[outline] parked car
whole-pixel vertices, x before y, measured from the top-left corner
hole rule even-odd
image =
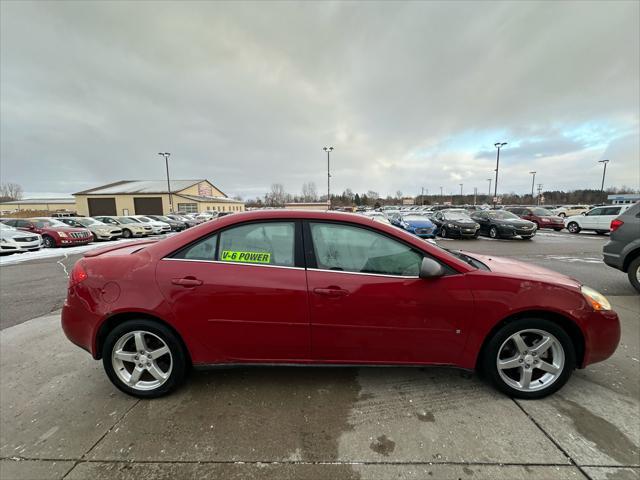
[[[113,246],[88,252],[72,269],[62,315],[62,328],[69,339],[102,361],[108,378],[122,391],[138,397],[156,397],[174,390],[185,378],[188,368],[219,364],[334,364],[446,365],[480,370],[497,388],[511,396],[530,399],[545,397],[563,387],[574,370],[609,358],[620,340],[620,320],[603,295],[562,274],[511,259],[443,250],[404,231],[357,215],[323,212],[271,210],[229,216],[155,243]]]
[[[507,207],[505,210],[515,214],[524,219],[535,223],[538,230],[543,228],[552,229],[555,231],[561,231],[564,227],[564,223],[563,218],[553,214],[551,211],[541,207]]]
[[[361,213],[364,217],[365,216],[374,220],[382,222],[387,224],[391,224],[387,216],[380,212],[374,211],[364,211]]]
[[[564,220],[567,230],[571,233],[576,234],[583,230],[594,231],[599,235],[603,235],[610,231],[611,222],[619,215],[628,209],[633,205],[628,204],[624,205],[603,206],[594,208],[583,215],[571,216]]]
[[[589,206],[585,205],[572,205],[570,206],[561,206],[551,210],[553,214],[563,218],[570,216],[580,215],[584,214],[590,210]]]
[[[132,215],[125,218],[133,219],[135,221],[148,225],[152,227],[153,234],[160,234],[167,233],[171,231],[171,225],[167,223],[155,220],[143,215]]]
[[[68,225],[73,227],[86,228],[90,230],[95,241],[102,240],[114,240],[122,236],[122,229],[118,226],[109,225],[90,217],[65,217],[63,218],[59,218],[60,221]]]
[[[390,219],[391,224],[395,226],[403,229],[421,238],[435,238],[437,229],[433,222],[426,216],[421,214],[408,212],[406,213],[397,213],[392,215]]]
[[[105,216],[95,216],[93,218],[106,224],[114,226],[119,226],[122,230],[122,238],[142,237],[154,234],[151,226],[131,219],[127,217]]]
[[[194,219],[190,217],[184,215],[176,214],[168,214],[167,217],[174,220],[184,222],[188,229],[189,228],[195,226],[199,223]]]
[[[201,223],[207,221],[213,220],[219,216],[219,212],[214,212],[206,211],[208,212],[203,212],[196,215],[195,219],[200,221]]]
[[[36,233],[26,233],[4,223],[0,223],[0,254],[21,252],[36,251],[40,249],[42,245],[42,237]]]
[[[531,239],[536,234],[537,228],[535,223],[525,220],[508,211],[502,210],[486,210],[476,212],[471,214],[471,218],[477,222],[480,226],[479,232],[483,235],[487,235],[491,238],[511,238],[518,236],[524,239]]]
[[[627,273],[631,283],[636,290],[640,293],[640,202],[624,210],[621,215],[616,218],[611,222],[609,242],[603,246],[603,251],[604,263],[612,267]]]
[[[55,247],[83,245],[91,242],[93,238],[90,231],[85,228],[70,227],[57,219],[46,217],[38,217],[40,218],[20,219],[10,219],[4,222],[8,225],[23,231],[29,232],[33,234],[39,234],[42,238],[43,246],[50,248]]]
[[[168,217],[169,216],[157,215],[147,215],[146,217],[152,220],[169,224],[170,230],[178,232],[183,230],[187,228],[187,224],[183,221],[176,220]]]
[[[479,234],[480,224],[473,220],[465,210],[452,209],[450,210],[443,210],[436,212],[431,218],[437,229],[438,234],[444,238],[449,237],[472,238],[477,238]]]

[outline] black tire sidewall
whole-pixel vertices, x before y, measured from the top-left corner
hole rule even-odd
[[[578,233],[580,232],[580,228],[578,224],[575,222],[570,222],[567,226],[567,230],[571,233]],[[576,227],[572,227],[573,224]]]
[[[635,289],[640,293],[640,280],[637,276],[636,271],[637,273],[638,266],[640,266],[640,257],[636,257],[629,265],[628,270],[628,277],[630,282]]]
[[[126,321],[116,326],[106,337],[103,344],[102,353],[103,366],[108,377],[116,387],[125,393],[140,398],[156,398],[167,394],[179,386],[185,378],[188,364],[186,355],[182,344],[173,331],[161,323],[146,319]],[[122,335],[134,330],[144,330],[159,336],[167,345],[171,352],[173,362],[172,369],[169,379],[162,385],[153,391],[142,391],[136,390],[123,383],[116,374],[111,363],[111,353],[116,342]]]
[[[497,227],[493,226],[492,226],[489,231],[489,237],[492,238],[498,238],[499,236]],[[495,232],[495,234],[492,234],[492,232]]]
[[[123,233],[122,234],[123,238],[131,238],[132,236],[132,235],[131,231],[127,229],[123,229]]]
[[[445,227],[442,227],[440,233],[442,238],[446,238],[447,236],[447,231]]]
[[[565,330],[556,323],[546,319],[538,318],[522,318],[508,323],[496,332],[484,347],[480,365],[484,376],[499,390],[511,397],[525,399],[536,399],[545,397],[558,391],[570,378],[576,365],[576,357],[574,345]],[[536,329],[545,331],[556,337],[561,344],[564,351],[565,363],[562,373],[553,384],[542,390],[531,392],[525,392],[519,391],[506,384],[500,377],[496,363],[499,348],[508,337],[517,332],[525,329]]]
[[[51,237],[47,235],[43,236],[43,246],[47,248],[54,248],[56,247],[56,243],[54,239]]]

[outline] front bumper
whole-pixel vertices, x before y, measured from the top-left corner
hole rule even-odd
[[[74,238],[70,237],[60,238],[55,239],[55,241],[57,246],[70,246],[85,245],[89,243],[94,239],[91,235],[90,236],[81,238]]]
[[[0,243],[0,252],[6,253],[23,252],[34,251],[39,250],[42,246],[40,240],[35,241],[27,242],[17,242],[13,241],[5,243]]]
[[[583,368],[591,364],[605,360],[611,356],[615,351],[619,343],[621,335],[620,321],[616,312],[612,310],[590,313],[584,324],[585,348],[584,356],[582,364]]]
[[[537,230],[535,227],[530,229],[518,228],[513,227],[509,226],[506,227],[502,226],[498,226],[497,228],[500,236],[534,236]]]

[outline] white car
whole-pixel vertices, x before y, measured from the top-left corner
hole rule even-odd
[[[165,222],[160,221],[152,219],[148,217],[141,215],[135,215],[127,217],[144,224],[151,226],[153,230],[153,234],[157,234],[168,233],[171,231],[171,225]]]
[[[361,215],[371,218],[374,220],[387,224],[391,224],[387,216],[380,212],[361,212]]]
[[[568,217],[564,221],[565,226],[570,233],[576,234],[583,230],[594,231],[599,234],[604,234],[610,232],[610,225],[612,220],[632,206],[631,204],[621,205],[601,206],[592,209],[583,215],[577,215]]]
[[[569,206],[562,206],[551,210],[554,214],[558,216],[563,218],[580,215],[584,214],[589,211],[589,206],[585,205],[571,205]]]
[[[32,251],[38,251],[42,246],[42,237],[36,233],[30,233],[18,230],[10,226],[0,223],[0,253],[8,253]]]

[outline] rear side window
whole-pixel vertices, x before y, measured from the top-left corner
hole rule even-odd
[[[173,258],[191,260],[211,261],[215,260],[215,256],[218,237],[217,235],[213,235],[197,242],[185,248],[174,255]]]
[[[622,207],[606,207],[608,208],[604,208],[603,211],[602,215],[619,215],[621,208]]]
[[[411,276],[418,276],[422,256],[404,244],[372,231],[365,229],[351,226],[325,223],[311,223],[310,225],[316,261],[318,269],[366,273]]]
[[[247,224],[231,228],[220,233],[220,244],[218,250],[218,260],[225,262],[295,267],[295,256],[294,252],[295,238],[295,222],[265,222]]]

